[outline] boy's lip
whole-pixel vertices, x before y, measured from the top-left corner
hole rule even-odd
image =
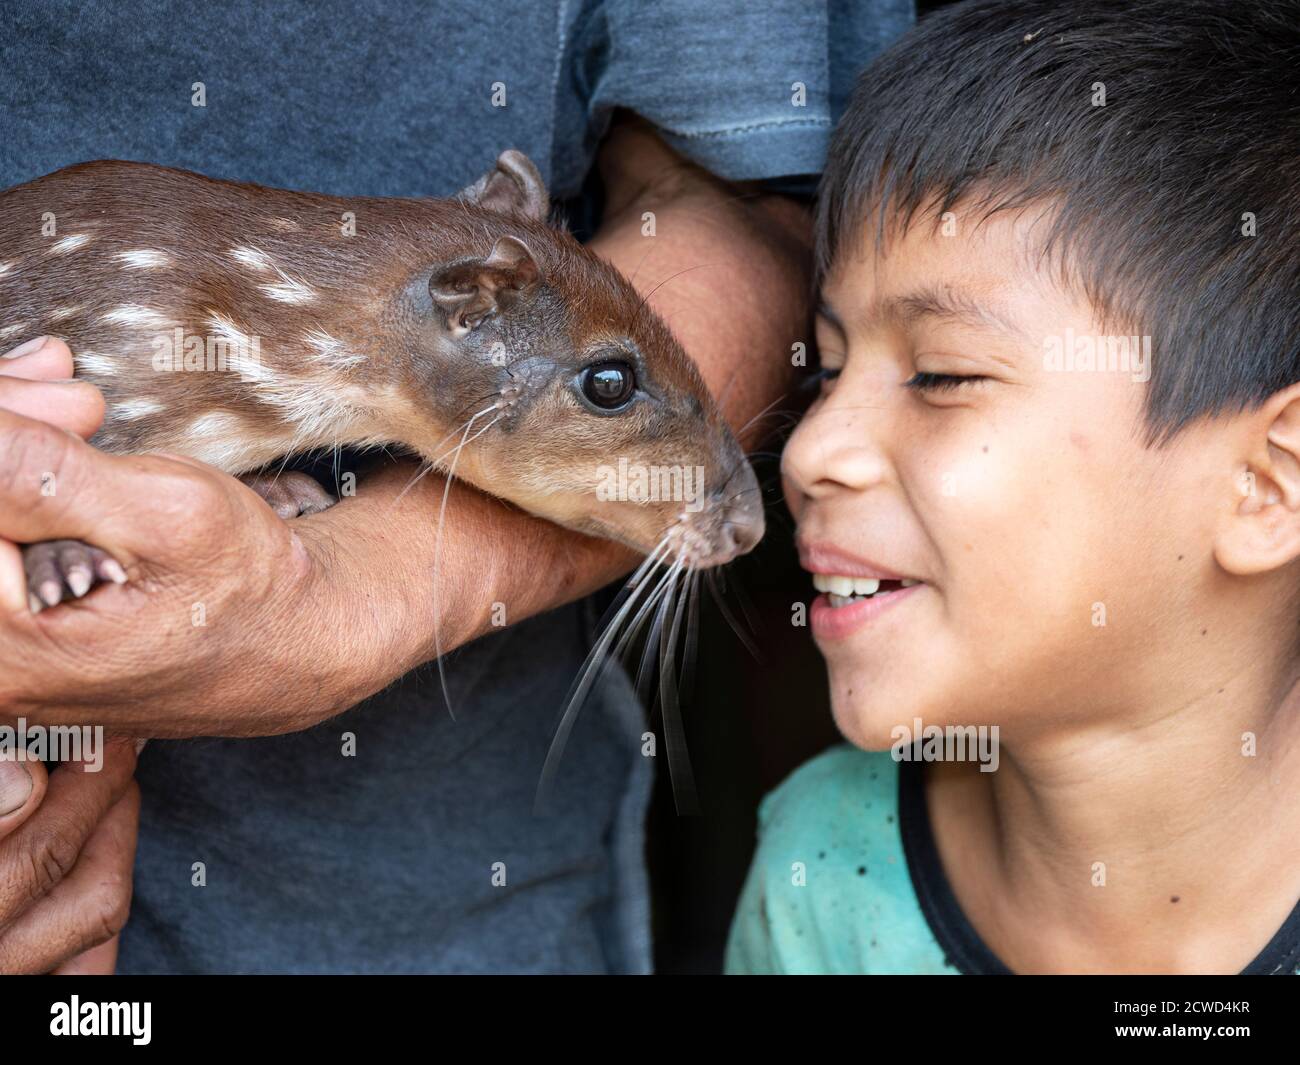
[[[871,624],[885,611],[899,604],[924,588],[925,584],[917,584],[882,595],[862,599],[845,606],[831,607],[828,596],[823,594],[814,599],[810,609],[813,636],[820,641],[833,641],[847,638]]]
[[[881,580],[902,580],[907,576],[887,569],[871,561],[845,552],[831,544],[824,542],[815,542],[798,539],[797,544],[802,568],[809,572],[854,577],[873,578]]]

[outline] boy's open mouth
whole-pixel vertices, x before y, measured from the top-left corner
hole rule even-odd
[[[881,579],[813,573],[813,584],[817,591],[826,593],[831,607],[838,608],[868,599],[882,597],[920,583],[913,579]]]

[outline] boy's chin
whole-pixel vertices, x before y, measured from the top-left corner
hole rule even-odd
[[[913,686],[906,686],[857,677],[847,680],[837,676],[835,670],[831,670],[830,681],[832,714],[838,729],[848,742],[864,750],[882,751],[891,749],[898,741],[897,729],[900,725],[912,733],[918,719],[925,725],[945,726],[952,723],[949,716],[957,704],[957,699],[945,697],[939,690],[918,690]]]
[[[896,741],[894,730],[899,724],[905,724],[910,728],[914,715],[901,709],[896,700],[882,698],[880,693],[862,692],[858,689],[833,686],[831,702],[834,721],[846,741],[864,750],[881,751],[890,749]],[[853,689],[854,695],[846,694]]]

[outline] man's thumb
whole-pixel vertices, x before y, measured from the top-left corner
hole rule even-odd
[[[44,765],[38,760],[27,762],[17,761],[13,753],[0,754],[0,839],[10,834],[29,818],[39,806],[46,791],[47,775]]]

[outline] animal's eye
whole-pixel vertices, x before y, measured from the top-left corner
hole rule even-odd
[[[622,362],[611,361],[592,365],[583,370],[580,382],[584,396],[595,406],[604,410],[617,410],[629,401],[636,387],[636,378],[632,367]]]

